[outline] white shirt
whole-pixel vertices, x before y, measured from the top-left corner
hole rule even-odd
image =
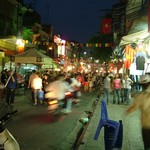
[[[82,84],[78,82],[75,78],[71,78],[71,87],[80,87],[81,85]]]
[[[111,82],[110,84],[111,80],[109,77],[106,77],[104,80],[104,84],[103,88],[111,89],[109,88],[111,88]]]
[[[39,77],[37,77],[33,79],[32,83],[32,87],[35,89],[41,89],[42,87],[42,79]]]
[[[125,79],[125,87],[123,88],[130,89],[131,89],[131,86],[133,82],[129,77],[126,81]]]
[[[59,100],[61,100],[65,98],[65,92],[69,91],[73,91],[73,90],[69,84],[67,82],[63,81],[55,81],[51,83],[50,83],[46,86],[45,91],[49,93],[47,93],[45,94],[46,99],[47,98],[55,98]]]
[[[27,86],[32,87],[33,87],[33,80],[36,76],[36,74],[34,73],[32,73],[29,78],[29,85]]]

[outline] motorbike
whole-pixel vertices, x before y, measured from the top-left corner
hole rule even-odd
[[[56,98],[49,98],[47,99],[48,111],[54,111],[61,112],[61,109],[65,108],[65,106],[67,102],[68,99],[72,98],[72,104],[74,105],[78,103],[79,102],[79,98],[81,95],[80,91],[76,90],[78,91],[72,91],[74,92],[67,91],[65,94],[65,98],[61,100],[57,100]]]
[[[18,111],[16,110],[12,112],[7,114],[0,119],[0,150],[20,150],[19,144],[18,143],[11,133],[10,133],[8,129],[6,128],[5,127],[6,122],[11,118],[11,114],[12,115]]]

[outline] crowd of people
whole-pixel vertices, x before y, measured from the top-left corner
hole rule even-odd
[[[105,73],[99,73],[95,72],[83,73],[62,72],[57,72],[46,70],[42,71],[32,70],[32,72],[26,72],[26,73],[23,78],[24,87],[26,88],[30,88],[32,92],[32,95],[33,105],[37,105],[39,103],[37,102],[43,103],[42,97],[40,101],[39,100],[38,102],[38,93],[42,92],[42,91],[46,92],[47,86],[48,86],[55,81],[59,80],[60,75],[64,74],[64,76],[63,80],[66,81],[71,87],[71,82],[75,81],[79,83],[80,85],[80,89],[81,91],[86,93],[87,92],[91,93],[95,91],[99,91],[101,95],[102,94],[103,94],[103,98],[107,104],[111,102],[119,104],[128,104],[130,103],[131,93],[132,88],[134,84],[134,83],[131,79],[128,74],[121,74],[117,73],[114,75],[107,72]],[[10,90],[9,92],[6,90],[6,96],[8,92],[8,98],[6,99],[12,99],[11,102],[6,101],[7,104],[14,103],[14,97],[15,89],[18,88],[18,87],[20,80],[18,80],[18,76],[17,74],[13,72],[13,74],[9,75],[9,71],[5,70],[3,70],[1,74],[1,83],[7,87],[5,88]],[[11,76],[7,85],[6,85],[7,79]],[[111,93],[113,93],[113,98],[111,101]],[[69,80],[72,79],[73,81]]]
[[[42,73],[33,69],[31,74],[28,71],[24,77],[24,82],[25,88],[30,88],[32,95],[33,105],[37,105],[38,103],[42,104],[45,99],[50,98],[55,98],[59,101],[65,97],[65,92],[68,91],[72,92],[79,88],[83,92],[87,93],[99,90],[102,95],[101,95],[107,104],[111,102],[119,104],[131,104],[131,91],[134,91],[134,87],[138,83],[134,83],[131,79],[128,74],[121,74],[117,73],[114,75],[106,72],[105,74],[93,73],[88,73],[80,74],[82,73],[60,72],[53,72],[46,70]],[[146,74],[141,76],[140,81],[138,85],[142,87],[142,91],[137,92],[132,98],[134,101],[128,108],[125,113],[127,115],[132,112],[139,108],[141,111],[141,119],[142,135],[144,143],[144,149],[147,150],[150,148],[150,141],[149,143],[150,135],[150,99],[149,101],[150,95],[150,74]],[[5,105],[13,105],[15,97],[15,91],[18,86],[17,74],[11,70],[8,71],[4,69],[1,73],[1,85],[4,85],[5,89],[6,101]],[[69,113],[71,112],[72,104],[72,99],[70,98],[65,105],[64,112]],[[39,93],[44,92],[43,96],[39,97]],[[113,96],[111,101],[111,92]]]

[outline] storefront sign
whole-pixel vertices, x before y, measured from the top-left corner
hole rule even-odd
[[[39,62],[43,62],[43,58],[41,57],[36,57],[36,61]]]

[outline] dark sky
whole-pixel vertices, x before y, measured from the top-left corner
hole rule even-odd
[[[120,1],[118,0],[24,0],[25,4],[33,3],[33,6],[37,12],[41,15],[42,21],[42,23],[48,24],[52,24],[54,28],[54,34],[58,34],[60,35],[62,39],[68,40],[72,40],[77,41],[81,43],[86,43],[88,40],[94,33],[99,32],[100,28],[100,16],[104,16],[102,15],[106,14],[98,11],[100,9],[111,9],[113,4],[114,4]]]

